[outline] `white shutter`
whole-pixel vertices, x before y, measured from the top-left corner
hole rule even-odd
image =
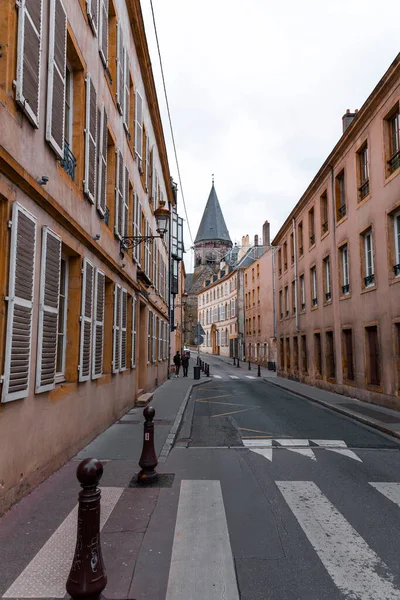
[[[116,94],[117,106],[120,113],[122,116],[124,113],[124,53],[123,38],[122,27],[120,22],[118,22],[117,27],[117,44],[116,67]]]
[[[95,201],[96,177],[96,149],[97,133],[97,95],[90,75],[87,75],[86,82],[86,113],[85,136],[85,159],[84,192],[93,204]]]
[[[115,199],[115,225],[114,230],[116,235],[120,237],[123,235],[123,223],[124,213],[123,209],[124,199],[123,195],[124,193],[124,166],[122,156],[120,149],[117,149],[116,162],[116,176]]]
[[[155,198],[155,181],[156,177],[155,158],[155,154],[156,154],[155,150],[155,146],[154,145],[152,150],[151,157],[151,185],[150,196],[152,201],[154,202]]]
[[[155,313],[152,313],[152,352],[151,359],[152,363],[154,363],[156,359],[156,317]]]
[[[99,9],[99,0],[86,0],[86,4],[87,12],[89,23],[95,36],[97,36],[98,29]]]
[[[104,333],[104,319],[105,297],[105,275],[101,270],[96,269],[95,274],[94,297],[93,342],[92,371],[92,379],[96,379],[102,376],[103,370]]]
[[[127,290],[123,288],[121,290],[121,309],[120,332],[120,371],[126,370],[127,346]]]
[[[162,329],[163,323],[161,319],[162,318],[158,319],[158,362],[161,362],[162,360]]]
[[[125,166],[124,173],[125,171],[124,182],[124,186],[122,206],[123,211],[122,230],[122,236],[128,236],[128,225],[129,203],[129,188],[130,190],[129,181],[129,172],[127,167]]]
[[[99,17],[99,52],[103,63],[107,68],[108,60],[108,12],[109,0],[100,0]]]
[[[153,208],[156,209],[157,207],[157,203],[158,183],[158,178],[157,171],[154,165],[154,151],[153,153],[153,159],[152,180],[152,199],[154,204]]]
[[[131,342],[131,368],[136,368],[136,351],[137,329],[137,301],[135,295],[132,299],[132,319]]]
[[[18,26],[17,59],[16,96],[16,100],[34,126],[38,129],[39,123],[40,101],[40,82],[41,60],[42,30],[42,0],[21,0],[17,3],[18,9]]]
[[[149,137],[146,133],[146,151],[145,172],[145,189],[151,196],[150,189],[150,144]]]
[[[104,104],[101,111],[99,135],[98,158],[98,167],[97,190],[97,209],[101,215],[105,215],[107,192],[107,153],[108,139],[107,116]]]
[[[152,281],[156,289],[157,273],[157,250],[155,242],[153,242],[151,247],[152,251]]]
[[[141,222],[142,216],[141,205],[138,194],[136,192],[134,195],[134,209],[133,232],[133,236],[141,236]],[[141,266],[141,244],[139,244],[133,248],[132,255],[134,259],[137,263],[140,268]]]
[[[147,364],[151,363],[150,362],[151,356],[151,341],[152,343],[151,336],[152,317],[152,313],[149,309],[148,312],[148,319],[147,346]]]
[[[7,322],[4,375],[2,394],[2,402],[12,401],[28,396],[31,361],[32,331],[32,321],[35,269],[36,233],[36,218],[15,201],[13,205],[11,238]]]
[[[90,379],[91,371],[91,354],[92,338],[93,296],[94,272],[93,264],[88,259],[84,258],[83,265],[82,292],[81,310],[80,351],[79,381],[86,381]]]
[[[47,227],[43,227],[42,240],[41,272],[40,285],[39,316],[37,352],[36,387],[36,393],[48,391],[55,387],[56,364],[58,340],[59,299],[60,287],[61,261],[61,249],[62,243],[61,238]]]
[[[49,44],[47,95],[46,139],[57,155],[61,160],[64,156],[64,129],[65,95],[66,59],[67,29],[67,18],[65,10],[61,0],[50,0],[50,21]]]
[[[112,369],[113,373],[119,372],[120,366],[120,334],[121,312],[121,286],[115,283],[114,294],[114,309],[113,332],[113,362]]]
[[[135,104],[135,151],[139,158],[142,159],[143,130],[143,101],[142,97],[138,91],[136,91]]]
[[[124,51],[124,56],[123,73],[124,77],[123,86],[123,95],[124,93],[123,102],[123,123],[126,131],[129,131],[129,123],[130,95],[130,79],[129,56],[126,48]]]

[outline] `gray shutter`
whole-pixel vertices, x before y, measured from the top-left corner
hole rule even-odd
[[[92,369],[92,379],[96,379],[102,376],[103,370],[103,358],[104,336],[104,318],[105,296],[105,275],[101,270],[96,269],[95,274],[94,297],[94,313],[93,336],[93,346]]]
[[[98,27],[99,0],[86,0],[87,16],[88,14],[89,23],[93,32],[97,37]]]
[[[108,64],[108,10],[109,0],[100,0],[99,17],[100,28],[99,33],[99,52],[103,63],[106,67]]]
[[[136,368],[136,351],[137,329],[137,301],[135,295],[132,299],[132,319],[131,342],[131,368]]]
[[[40,289],[39,318],[37,352],[36,393],[47,391],[55,387],[56,364],[58,339],[59,299],[60,287],[61,261],[61,250],[62,242],[61,238],[47,227],[43,227]]]
[[[123,116],[124,112],[124,53],[123,38],[122,27],[120,22],[118,22],[117,27],[117,45],[116,68],[116,73],[117,77],[116,86],[116,94],[117,106],[119,111]]]
[[[10,265],[6,338],[4,376],[2,394],[2,402],[12,401],[29,396],[29,385],[31,358],[32,332],[32,319],[34,292],[36,239],[36,218],[15,201],[13,205],[10,255]]]
[[[64,128],[65,94],[66,60],[67,30],[67,18],[65,10],[61,0],[50,0],[50,21],[49,44],[47,96],[46,139],[59,158],[63,159],[64,153]]]
[[[93,309],[93,304],[94,270],[92,263],[88,259],[84,258],[83,266],[81,316],[80,319],[81,323],[80,340],[80,356],[79,381],[85,381],[89,380],[91,373],[91,358]]]
[[[124,188],[123,205],[123,231],[122,236],[128,236],[128,229],[129,207],[129,172],[127,167],[125,166]]]
[[[90,75],[88,75],[86,79],[86,115],[85,138],[85,169],[84,192],[92,203],[95,203],[96,176],[96,159],[97,125],[97,95]]]
[[[146,192],[148,192],[150,196],[151,195],[150,190],[150,143],[149,137],[146,133],[146,151],[145,172],[145,186]]]
[[[129,125],[130,93],[130,81],[129,58],[128,52],[125,48],[124,53],[124,57],[123,70],[124,74],[123,91],[124,96],[123,103],[123,121],[126,131],[129,131]]]
[[[123,288],[121,290],[121,304],[120,337],[120,371],[126,370],[127,346],[127,290]]]
[[[17,55],[16,100],[23,110],[33,125],[38,129],[39,123],[40,101],[40,81],[41,59],[42,29],[42,0],[21,0],[17,3],[18,9],[18,32]]]
[[[141,236],[141,220],[142,216],[141,205],[138,194],[134,192],[134,208],[133,231],[133,236]],[[141,244],[138,244],[133,248],[132,255],[134,259],[137,263],[140,268],[141,266]]]
[[[138,91],[136,91],[135,104],[135,151],[139,158],[142,159],[143,130],[143,102],[142,97]]]
[[[107,149],[108,141],[107,116],[104,104],[102,108],[99,130],[98,161],[97,194],[97,209],[101,215],[105,215],[107,192]]]
[[[124,236],[123,235],[123,226],[124,212],[123,208],[124,204],[124,165],[121,152],[118,148],[117,152],[116,169],[116,177],[115,200],[115,234],[120,237]]]
[[[120,338],[121,306],[121,287],[117,284],[115,284],[114,293],[114,308],[113,331],[113,360],[112,369],[113,373],[119,372],[120,368]]]

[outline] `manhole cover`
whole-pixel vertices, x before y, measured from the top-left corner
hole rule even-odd
[[[134,476],[129,484],[128,488],[171,488],[174,480],[174,474],[170,473],[163,473],[158,475],[158,480],[151,483],[139,483],[137,480],[137,475]]]
[[[342,403],[339,405],[352,410],[357,413],[358,412],[365,416],[369,416],[374,419],[385,423],[390,423],[394,424],[396,423],[400,423],[400,413],[398,417],[375,410],[371,408],[355,405],[351,403]]]

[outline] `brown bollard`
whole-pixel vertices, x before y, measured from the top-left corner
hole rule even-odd
[[[260,364],[258,364],[258,371],[257,376],[260,377],[261,377],[261,371]]]
[[[155,482],[158,478],[158,473],[154,470],[158,463],[154,446],[154,426],[153,419],[155,415],[155,409],[151,407],[146,407],[143,412],[145,419],[144,428],[143,447],[139,463],[139,465],[142,469],[137,476],[138,483],[144,483],[142,484]]]
[[[96,600],[102,598],[101,594],[107,583],[107,576],[102,556],[100,538],[100,505],[101,491],[97,486],[103,474],[103,466],[99,460],[92,458],[87,458],[80,463],[77,469],[77,477],[83,489],[79,494],[78,522],[76,547],[71,569],[66,584],[66,592],[74,599],[85,599]]]

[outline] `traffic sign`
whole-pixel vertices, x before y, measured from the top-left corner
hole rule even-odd
[[[195,330],[195,335],[197,336],[204,335],[205,333],[205,332],[200,322],[199,321],[196,325]]]
[[[194,339],[195,345],[199,345],[203,344],[204,340],[204,337],[201,335],[197,336],[196,335]]]

